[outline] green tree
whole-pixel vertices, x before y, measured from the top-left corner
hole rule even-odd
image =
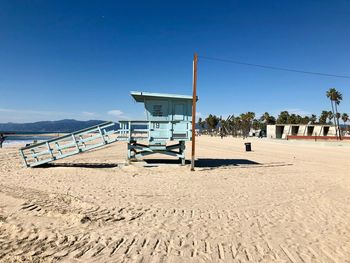
[[[314,114],[312,114],[309,121],[313,124],[315,124],[317,121],[317,116]]]
[[[239,133],[240,130],[242,135],[242,120],[240,116],[236,116],[236,118],[235,116],[233,120],[234,122],[234,127],[235,135],[237,136]]]
[[[202,121],[204,120],[200,117],[198,120],[198,124],[202,130],[205,128],[205,121]]]
[[[253,121],[255,117],[255,113],[253,112],[248,112],[240,115],[241,123],[241,127],[242,133],[244,137],[248,137],[250,129],[251,129]]]
[[[319,123],[322,124],[327,124],[327,120],[329,115],[328,111],[323,110],[321,113],[321,114],[319,118]]]
[[[223,136],[227,134],[228,134],[229,130],[228,129],[228,117],[226,120],[221,117],[223,116],[220,116],[219,125],[220,123],[220,135]]]
[[[290,124],[297,124],[298,122],[298,118],[296,114],[291,114],[288,119],[287,123]]]
[[[349,115],[347,113],[343,113],[341,117],[341,118],[343,122],[345,126],[346,124],[346,123],[349,119]]]
[[[347,113],[343,113],[341,117],[341,118],[343,122],[345,127],[343,128],[346,129],[346,124],[349,120],[349,115]]]
[[[255,131],[256,130],[262,129],[262,124],[259,120],[255,119],[253,119],[252,123],[252,127]]]
[[[267,112],[265,112],[259,119],[259,121],[262,123],[262,127],[263,125],[264,129],[266,129],[266,125],[268,125],[275,124],[276,122],[276,121],[275,117],[271,115]]]
[[[338,105],[339,105],[343,98],[342,94],[338,91],[336,91],[336,94],[335,99],[336,97],[335,104],[335,108],[337,124],[340,138],[341,138],[340,127],[339,119],[341,118],[341,115],[338,111]]]
[[[276,124],[276,118],[274,116],[270,116],[269,124]]]
[[[209,114],[209,115],[205,120],[206,123],[209,129],[216,129],[217,126],[220,120],[216,115]]]
[[[300,122],[297,124],[305,124],[305,125],[311,122],[311,120],[309,116],[303,116],[305,117],[300,117]]]
[[[288,111],[282,111],[279,115],[276,122],[278,124],[288,124],[289,122],[290,115]]]
[[[333,124],[332,121],[333,117],[334,119],[334,113],[333,115],[332,111],[328,111],[328,124]]]

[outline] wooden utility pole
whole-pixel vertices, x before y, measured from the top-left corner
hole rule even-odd
[[[195,163],[195,136],[196,116],[196,105],[197,97],[196,92],[197,72],[197,65],[198,57],[197,53],[194,54],[193,65],[193,89],[192,108],[192,143],[191,162],[191,171],[194,171]]]

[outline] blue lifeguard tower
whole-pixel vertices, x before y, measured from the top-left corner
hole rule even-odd
[[[192,96],[184,95],[143,92],[134,91],[130,93],[136,102],[143,103],[146,111],[146,120],[136,121],[120,121],[119,140],[126,140],[128,143],[128,160],[135,160],[144,156],[157,153],[164,154],[176,157],[180,159],[182,164],[185,165],[185,142],[191,140],[192,132]],[[168,142],[175,142],[169,146]],[[138,142],[146,142],[146,144]]]
[[[23,158],[24,165],[27,167],[34,167],[94,149],[119,141],[123,141],[127,142],[128,160],[135,160],[144,156],[158,153],[176,157],[180,160],[183,166],[185,163],[185,142],[192,140],[192,96],[183,95],[142,92],[131,92],[131,96],[139,103],[143,103],[146,111],[146,120],[127,120],[119,121],[119,129],[115,122],[107,122],[78,131],[59,137],[27,146],[20,149],[20,153]]]

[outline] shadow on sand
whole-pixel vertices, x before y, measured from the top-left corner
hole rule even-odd
[[[256,165],[261,164],[250,160],[244,159],[224,159],[204,158],[200,158],[195,161],[195,166],[199,168],[215,168],[225,166],[229,166],[248,165]],[[144,159],[144,163],[145,162],[149,165],[166,164],[180,164],[180,161],[171,159]],[[186,164],[190,164],[190,160],[186,160]]]
[[[259,165],[260,163],[246,159],[226,159],[198,158],[195,164],[196,167],[203,168],[214,168],[226,166],[230,166],[249,165]]]
[[[48,163],[50,164],[45,164],[37,167],[39,168],[43,168],[58,167],[70,167],[89,168],[111,168],[118,167],[118,164],[116,163]]]
[[[181,162],[180,160],[172,159],[144,159],[141,161],[144,161],[147,165],[151,165],[155,164],[153,165],[162,164],[181,164]],[[191,161],[187,160],[185,162],[186,166],[188,164],[190,164],[190,162]]]
[[[254,165],[261,165],[260,163],[246,159],[226,159],[204,158],[198,158],[195,163],[196,168],[215,168],[227,166]],[[39,168],[62,167],[67,167],[90,168],[111,168],[118,167],[118,163],[50,163],[46,164],[36,167]],[[168,165],[166,164],[174,165],[178,165],[181,163],[179,160],[169,159],[144,159],[143,162],[145,162],[147,167],[155,167],[158,165]],[[191,164],[190,160],[186,160],[186,165]]]

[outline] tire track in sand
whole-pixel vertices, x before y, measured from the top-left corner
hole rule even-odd
[[[0,260],[6,260],[10,258],[19,257],[27,259],[50,260],[63,260],[71,258],[83,262],[99,260],[117,262],[130,261],[141,262],[169,260],[177,258],[184,261],[190,260],[220,262],[256,262],[260,261],[279,262],[304,262],[310,260],[325,262],[334,262],[341,261],[340,255],[326,247],[313,246],[301,253],[296,248],[285,243],[272,243],[265,234],[263,229],[272,219],[268,211],[261,215],[249,210],[242,212],[230,210],[171,209],[149,208],[141,207],[137,209],[132,207],[109,209],[87,203],[82,207],[79,199],[64,195],[56,194],[48,195],[35,190],[19,190],[3,187],[0,191],[9,195],[28,200],[19,207],[18,213],[34,215],[44,221],[53,212],[66,217],[69,213],[83,215],[81,224],[87,224],[87,228],[64,226],[59,229],[41,226],[40,223],[31,226],[5,219],[0,222]],[[75,202],[79,203],[80,209],[76,208]],[[101,221],[102,225],[93,225]],[[122,231],[125,226],[129,231]],[[0,216],[6,219],[6,215]]]

